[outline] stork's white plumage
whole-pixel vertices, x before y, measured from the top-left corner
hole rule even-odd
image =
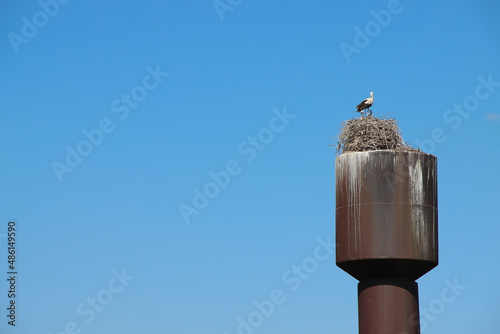
[[[363,118],[364,117],[364,113],[363,111],[364,109],[368,109],[367,112],[370,112],[370,116],[371,114],[371,112],[369,108],[372,106],[374,100],[373,96],[373,92],[370,93],[371,97],[364,100],[356,107],[358,112],[362,113]]]

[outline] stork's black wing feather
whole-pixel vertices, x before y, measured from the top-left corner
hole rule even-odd
[[[366,103],[368,99],[363,100],[356,108],[359,110],[357,111],[359,111],[366,108]]]

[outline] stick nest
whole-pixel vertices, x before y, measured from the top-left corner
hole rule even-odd
[[[351,119],[342,123],[341,133],[338,136],[337,153],[354,152],[377,150],[402,150],[419,151],[405,144],[402,138],[401,131],[395,119],[382,117],[378,118],[371,116],[366,117]]]

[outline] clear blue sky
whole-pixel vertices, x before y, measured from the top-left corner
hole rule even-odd
[[[114,1],[96,2],[43,0],[39,2],[3,2],[0,12],[0,98],[1,102],[0,145],[2,164],[0,201],[1,333],[174,333],[178,334],[357,333],[357,281],[336,267],[327,239],[334,238],[334,179],[335,139],[342,121],[355,117],[354,106],[374,92],[373,114],[396,117],[406,141],[438,156],[440,266],[419,280],[423,333],[498,333],[499,222],[500,56],[499,1],[347,1],[278,1],[220,0],[215,8],[213,1]],[[18,290],[16,329],[7,326],[6,235],[9,219],[17,222]],[[299,274],[294,265],[309,269]]]

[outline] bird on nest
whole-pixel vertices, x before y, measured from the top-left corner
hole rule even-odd
[[[371,97],[364,100],[355,108],[357,108],[357,112],[360,112],[362,115],[362,117],[365,117],[365,114],[363,110],[368,109],[366,113],[366,116],[368,116],[368,111],[370,116],[371,115],[372,115],[370,108],[373,104],[374,99],[373,96],[373,92],[370,93]]]

